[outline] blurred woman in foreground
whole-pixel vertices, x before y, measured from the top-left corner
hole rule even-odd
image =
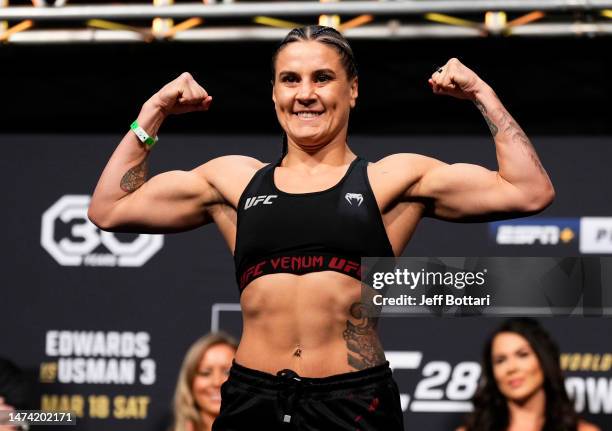
[[[492,334],[485,345],[483,356],[483,368],[480,385],[473,401],[475,410],[469,417],[465,426],[457,431],[599,431],[598,427],[579,419],[566,392],[560,364],[560,355],[558,347],[541,325],[535,320],[528,318],[515,318],[504,321]]]
[[[210,431],[214,420],[219,414],[221,403],[220,387],[227,379],[237,347],[237,340],[224,333],[220,332],[206,335],[197,340],[189,349],[184,359],[179,375],[174,398],[174,424],[171,431]]]

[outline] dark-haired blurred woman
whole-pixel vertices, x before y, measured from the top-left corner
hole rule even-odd
[[[468,418],[466,425],[457,431],[599,431],[598,427],[579,419],[566,392],[560,364],[559,349],[550,336],[536,320],[525,318],[514,318],[506,321],[494,331],[486,343],[483,354],[483,372],[479,389],[474,398],[474,411]]]

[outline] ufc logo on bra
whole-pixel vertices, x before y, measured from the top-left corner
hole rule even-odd
[[[273,203],[272,199],[279,197],[276,195],[262,195],[260,196],[256,196],[247,198],[245,204],[244,208],[245,210],[257,205],[257,204],[262,203],[265,205],[269,205]]]

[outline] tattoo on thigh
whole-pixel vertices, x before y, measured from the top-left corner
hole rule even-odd
[[[381,345],[376,332],[377,319],[366,315],[364,311],[364,304],[360,303],[353,303],[350,308],[350,315],[358,321],[354,323],[347,319],[347,326],[343,333],[343,337],[346,341],[348,352],[348,364],[355,369],[359,370],[379,365],[385,361],[384,351]]]
[[[121,180],[120,185],[121,189],[129,193],[134,191],[140,187],[146,181],[147,171],[147,163],[146,159],[139,164],[129,169],[124,175]]]

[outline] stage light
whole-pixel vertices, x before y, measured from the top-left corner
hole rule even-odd
[[[361,15],[346,22],[340,25],[338,29],[340,31],[344,31],[348,29],[358,27],[372,21],[374,19],[372,15]]]
[[[33,25],[33,21],[29,20],[25,20],[14,26],[9,28],[1,34],[0,35],[0,42],[3,42],[8,40],[10,36],[16,33],[24,31],[32,27]]]
[[[451,25],[476,28],[481,28],[482,26],[481,24],[476,22],[447,15],[436,13],[425,13],[425,19],[432,21]]]
[[[8,21],[0,21],[0,35],[4,33],[8,28]],[[8,0],[0,0],[0,7],[8,7]]]
[[[540,19],[545,17],[545,13],[541,11],[534,11],[508,22],[507,27],[514,27],[526,24]]]
[[[173,20],[169,18],[154,18],[151,29],[153,35],[157,38],[162,38],[166,35],[169,30],[171,30],[174,24]],[[171,6],[174,2],[174,0],[153,0],[154,6]]]
[[[319,25],[331,27],[337,29],[340,27],[340,15],[320,15],[318,23]],[[322,3],[336,2],[338,0],[320,0],[321,4]]]
[[[174,26],[165,32],[163,36],[166,37],[172,37],[178,33],[198,26],[203,23],[203,19],[199,18],[191,18],[184,21]]]
[[[152,34],[149,30],[126,25],[99,19],[91,19],[86,22],[86,26],[105,30],[116,31],[130,31],[139,34],[144,41],[149,42],[153,40],[154,38]]]
[[[487,11],[485,14],[485,18],[484,25],[486,30],[491,34],[499,34],[505,29],[507,21],[507,17],[505,12],[499,11]]]
[[[264,16],[256,16],[252,21],[256,23],[273,27],[286,28],[292,28],[301,27],[304,25],[288,21],[278,19]]]

